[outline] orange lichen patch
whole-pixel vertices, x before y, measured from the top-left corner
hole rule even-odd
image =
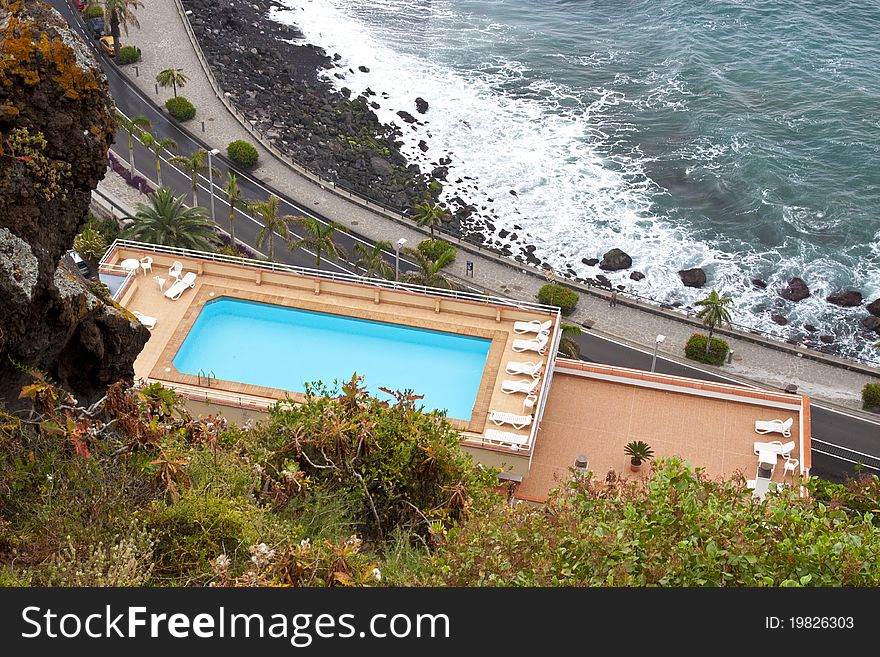
[[[25,86],[34,86],[41,81],[40,70],[45,69],[47,63],[54,67],[54,74],[50,74],[52,81],[60,86],[66,97],[76,101],[83,92],[98,91],[99,85],[93,74],[82,70],[78,65],[73,50],[58,37],[50,39],[47,34],[41,33],[35,37],[36,27],[25,21],[21,21],[15,16],[11,16],[5,30],[4,38],[0,46],[0,84],[7,87],[12,85],[17,77]]]

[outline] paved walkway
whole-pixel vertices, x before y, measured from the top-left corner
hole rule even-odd
[[[180,93],[190,99],[197,108],[197,116],[186,125],[212,146],[224,152],[227,144],[234,139],[254,140],[216,96],[200,64],[176,9],[174,0],[153,0],[137,11],[141,30],[132,29],[126,42],[141,47],[143,59],[138,65],[138,77],[133,66],[122,68],[137,85],[161,105],[172,93],[168,90],[155,91],[155,76],[160,70],[171,67],[183,69],[190,81]],[[717,371],[763,385],[779,388],[792,384],[816,399],[855,409],[860,407],[861,388],[871,377],[737,339],[730,339],[735,356],[735,362]],[[393,242],[404,236],[412,246],[424,238],[424,234],[366,210],[320,188],[297,174],[260,146],[260,165],[252,173],[302,205],[351,228],[371,240],[385,239]],[[668,336],[659,353],[683,361],[683,344],[695,330],[689,325],[622,305],[612,308],[601,298],[582,295],[577,309],[570,319],[573,323],[592,320],[594,331],[613,336],[650,350],[658,333]],[[464,277],[466,259],[474,262],[474,284],[506,296],[533,300],[544,280],[524,270],[462,252],[450,270],[459,277]],[[200,132],[203,120],[206,132]]]

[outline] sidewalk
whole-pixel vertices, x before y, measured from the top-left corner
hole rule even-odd
[[[183,69],[190,81],[178,93],[187,97],[197,108],[197,117],[185,125],[209,144],[223,152],[230,141],[237,139],[254,140],[216,96],[203,69],[177,11],[174,0],[154,0],[137,11],[141,29],[132,29],[126,42],[140,47],[144,55],[136,78],[134,66],[121,67],[131,80],[161,106],[172,93],[162,88],[156,96],[155,77],[160,70],[171,67]],[[798,391],[814,398],[853,409],[861,408],[861,388],[871,377],[731,337],[729,341],[735,356],[733,363],[723,368],[704,367],[762,385],[781,389],[790,384],[798,385]],[[395,242],[403,236],[413,246],[426,237],[420,230],[404,226],[336,196],[296,173],[259,145],[260,164],[252,173],[304,206],[318,212],[374,241],[383,239]],[[594,332],[616,337],[652,351],[656,334],[668,336],[659,353],[685,363],[682,346],[695,329],[687,324],[622,305],[610,308],[604,299],[582,294],[577,309],[568,320],[574,323],[592,320]],[[517,267],[513,260],[509,266],[470,253],[461,253],[449,271],[464,280],[466,261],[474,261],[474,284],[492,290],[502,296],[532,300],[545,280]]]

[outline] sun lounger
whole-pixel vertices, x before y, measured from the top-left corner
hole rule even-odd
[[[518,334],[535,333],[549,333],[553,321],[549,320],[542,322],[535,320],[529,321],[518,321],[514,323],[514,332]]]
[[[194,272],[187,272],[183,277],[176,281],[174,283],[169,289],[165,291],[164,296],[172,300],[177,300],[187,288],[195,287],[196,275]]]
[[[506,373],[513,375],[526,375],[535,378],[539,377],[543,366],[542,362],[535,363],[533,362],[529,362],[509,361],[506,366]]]
[[[543,354],[546,348],[549,339],[548,335],[543,333],[532,339],[516,339],[513,341],[512,348],[514,352],[533,351]]]
[[[773,452],[777,454],[781,454],[784,458],[789,458],[791,453],[795,447],[795,441],[789,441],[784,444],[780,441],[774,441],[772,442],[754,442],[753,446],[755,454],[759,454],[762,452]]]
[[[519,393],[530,394],[535,392],[540,382],[537,378],[530,380],[504,380],[502,383],[502,392],[509,394]]]
[[[522,429],[531,425],[532,419],[532,415],[518,415],[513,413],[491,410],[489,416],[490,421],[499,426],[505,424],[509,424],[516,429]]]
[[[493,429],[487,429],[484,434],[484,438],[487,442],[506,445],[515,448],[524,447],[528,444],[529,437],[509,432]]]
[[[755,423],[755,431],[760,434],[774,433],[779,433],[788,438],[791,434],[790,430],[793,423],[793,418],[789,418],[784,421],[776,419],[767,421],[757,420]]]
[[[136,311],[132,312],[138,320],[147,328],[151,330],[154,328],[157,322],[157,319],[153,317],[144,315]]]

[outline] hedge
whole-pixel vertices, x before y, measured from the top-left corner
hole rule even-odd
[[[253,145],[243,140],[236,140],[229,143],[227,147],[227,155],[235,163],[244,168],[251,168],[257,163],[258,157],[258,151]]]
[[[447,242],[440,240],[435,240],[433,247],[429,238],[419,243],[418,250],[420,252],[429,259],[436,262],[445,252],[450,251],[452,252],[453,256],[450,262],[454,261],[456,253],[455,247]]]
[[[177,96],[168,99],[165,104],[171,116],[180,121],[186,121],[191,119],[196,115],[196,110],[192,103],[182,96]]]
[[[713,336],[709,351],[706,353],[707,336],[702,334],[693,334],[688,341],[685,347],[685,353],[687,358],[703,363],[714,365],[722,365],[727,356],[729,349],[729,344],[724,340]]]
[[[85,8],[83,12],[84,17],[87,19],[104,16],[104,12],[103,8],[99,5],[90,5]]]
[[[863,410],[869,410],[880,411],[880,383],[869,383],[864,385],[862,392]]]
[[[574,310],[579,298],[577,293],[563,286],[554,283],[550,283],[543,286],[539,291],[537,298],[540,303],[559,307],[563,315],[569,315]]]
[[[122,65],[135,63],[139,61],[141,57],[141,52],[139,48],[135,46],[124,46],[120,48],[118,63]]]

